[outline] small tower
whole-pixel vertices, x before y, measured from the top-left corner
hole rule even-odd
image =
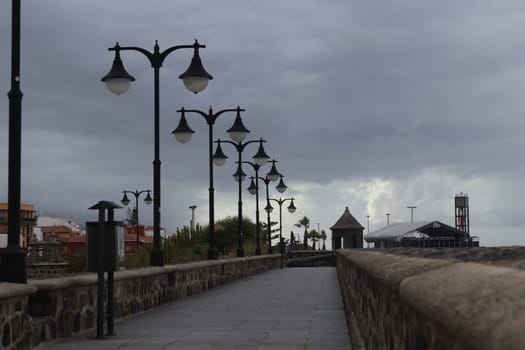
[[[469,203],[467,194],[463,194],[462,191],[460,194],[455,196],[455,228],[469,234]]]
[[[332,232],[332,250],[344,248],[363,248],[363,232],[364,228],[352,215],[349,211],[348,207],[346,207],[345,211],[336,223],[330,228]],[[343,239],[343,242],[340,240]]]

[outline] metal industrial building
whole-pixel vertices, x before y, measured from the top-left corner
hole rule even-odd
[[[364,236],[364,240],[368,243],[373,243],[375,248],[406,247],[455,247],[476,246],[480,245],[477,237],[471,237],[468,233],[450,226],[438,221],[421,221],[423,222],[399,223],[395,223],[375,231],[369,233]]]

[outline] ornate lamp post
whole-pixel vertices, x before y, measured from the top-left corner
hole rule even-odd
[[[270,214],[271,210],[269,191],[268,187],[269,181],[276,181],[279,177],[281,180],[278,185],[278,192],[283,193],[287,187],[282,180],[282,176],[277,170],[275,164],[278,161],[272,160],[272,167],[266,177],[263,181],[266,186],[266,192],[267,204],[265,208],[267,215],[267,223],[268,243],[269,241],[268,250],[268,254],[273,254],[273,248],[271,242],[271,221]]]
[[[21,131],[22,125],[21,121],[22,117],[21,109],[23,93],[20,89],[20,32],[21,0],[12,0],[12,27],[11,76],[11,88],[8,94],[9,104],[9,145],[8,168],[8,238],[7,247],[1,250],[0,257],[1,262],[0,273],[0,281],[4,282],[27,283],[27,277],[25,261],[25,252],[20,246],[20,221],[21,171]]]
[[[214,244],[215,233],[214,226],[214,196],[213,173],[213,125],[219,116],[226,112],[237,112],[236,121],[239,120],[242,126],[240,112],[245,110],[238,107],[235,109],[224,109],[214,113],[211,107],[210,108],[208,114],[202,111],[193,109],[189,110],[182,108],[177,112],[181,113],[179,124],[173,133],[177,141],[184,143],[188,142],[191,138],[194,131],[189,126],[186,120],[185,113],[196,113],[201,115],[206,121],[209,127],[209,181],[209,245],[207,257],[209,259],[217,259],[217,253]],[[241,129],[235,133],[230,133],[230,137],[235,137],[234,141],[241,142],[245,139],[248,132]]]
[[[256,238],[257,242],[256,255],[261,255],[260,242],[260,231],[259,208],[259,204],[258,191],[259,189],[258,180],[262,180],[266,186],[266,194],[267,206],[269,203],[269,186],[270,181],[276,181],[280,177],[281,179],[279,183],[276,187],[279,192],[282,193],[287,189],[287,187],[282,180],[282,175],[279,174],[276,169],[274,164],[278,161],[272,160],[273,166],[272,165],[273,174],[271,170],[264,178],[258,176],[258,171],[260,166],[251,162],[244,161],[242,162],[249,164],[254,168],[255,172],[255,176],[250,177],[251,182],[248,188],[249,193],[256,196]],[[271,238],[270,217],[268,212],[268,221],[267,225],[268,239],[268,252],[269,254],[273,253],[273,249],[271,247]]]
[[[287,209],[290,213],[294,213],[296,210],[296,208],[294,204],[294,199],[295,198],[291,197],[290,198],[280,199],[282,198],[276,199],[272,198],[268,199],[271,201],[275,201],[279,206],[279,248],[281,256],[281,268],[283,268],[284,255],[285,251],[284,243],[282,235],[282,206],[286,201],[290,201],[290,203]],[[265,209],[269,212],[273,211],[273,207],[270,206]]]
[[[157,40],[155,43],[153,52],[151,52],[139,47],[121,47],[118,43],[112,48],[107,49],[110,51],[115,51],[115,56],[112,68],[107,75],[102,78],[102,81],[106,83],[107,88],[112,92],[119,95],[127,91],[135,78],[129,74],[124,68],[120,55],[120,51],[137,51],[143,54],[149,61],[154,71],[154,150],[153,173],[153,210],[154,232],[154,243],[150,258],[150,265],[157,266],[164,266],[163,255],[160,243],[160,218],[161,188],[160,171],[161,167],[159,139],[160,119],[160,90],[159,77],[160,69],[166,57],[171,53],[179,49],[194,48],[194,54],[190,65],[186,71],[178,77],[182,80],[186,88],[196,94],[206,88],[209,80],[214,78],[206,72],[202,65],[199,53],[199,48],[204,48],[206,45],[200,45],[196,39],[194,45],[181,45],[173,46],[161,52]]]
[[[242,153],[247,145],[254,143],[259,143],[259,148],[257,152],[253,157],[254,162],[260,166],[266,163],[270,157],[264,152],[263,143],[267,142],[261,138],[260,140],[252,140],[245,142],[234,142],[226,140],[217,140],[218,145],[215,153],[213,157],[213,160],[216,165],[220,166],[225,163],[225,162],[228,157],[222,152],[221,143],[227,143],[233,145],[236,149],[238,153],[238,167],[236,173],[232,175],[238,182],[238,238],[237,257],[243,257],[244,255],[242,225],[242,182],[246,175],[242,170]],[[234,126],[229,130],[231,139],[233,139],[231,133],[235,132],[235,123]]]
[[[144,190],[140,191],[136,190],[134,191],[124,190],[123,192],[124,194],[122,200],[121,198],[121,203],[125,206],[127,206],[130,202],[130,201],[127,196],[127,192],[128,193],[132,194],[135,198],[136,218],[135,222],[136,232],[136,250],[138,250],[139,246],[139,209],[138,202],[139,196],[143,193],[147,193],[145,198],[144,201],[147,205],[150,205],[153,201],[150,194],[150,190],[148,189],[149,190]]]

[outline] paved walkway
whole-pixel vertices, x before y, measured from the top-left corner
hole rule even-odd
[[[94,339],[94,333],[68,339],[48,346],[43,349],[70,350],[96,349],[100,350],[119,349],[147,350],[158,349],[172,350],[223,349],[315,349],[330,350],[351,348],[335,267],[318,267],[316,268],[292,268],[271,271],[206,292],[159,308],[115,324],[116,336],[100,340]]]

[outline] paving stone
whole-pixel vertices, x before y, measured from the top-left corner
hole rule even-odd
[[[94,340],[92,335],[71,338],[42,348],[46,349],[70,349],[81,350],[86,349],[109,350],[117,349],[140,350],[166,349],[206,350],[237,349],[241,350],[318,349],[326,350],[351,349],[336,271],[334,267],[317,267],[315,268],[291,268],[266,272],[162,307],[116,323],[115,328],[116,336],[103,340]]]

